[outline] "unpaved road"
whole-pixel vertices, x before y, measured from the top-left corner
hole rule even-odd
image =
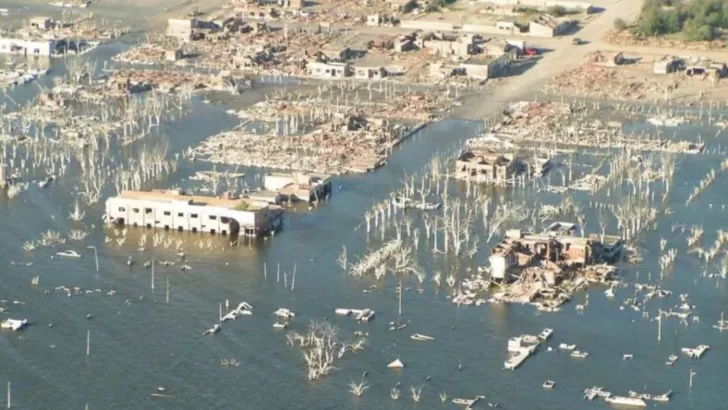
[[[510,102],[520,99],[532,99],[535,93],[546,81],[562,72],[576,68],[583,63],[588,53],[602,49],[607,49],[601,40],[608,30],[612,28],[616,18],[621,18],[629,21],[637,16],[642,6],[642,0],[623,0],[611,1],[607,0],[596,4],[605,10],[576,34],[543,41],[535,40],[539,45],[543,44],[553,48],[553,51],[545,53],[535,65],[522,74],[508,78],[484,95],[472,96],[460,107],[453,112],[453,117],[469,119],[481,119],[499,113]],[[573,37],[577,37],[589,43],[578,46],[571,45]]]

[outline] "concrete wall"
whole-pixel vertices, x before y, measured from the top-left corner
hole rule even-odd
[[[544,25],[538,24],[530,21],[529,26],[529,36],[538,37],[551,38],[556,36],[556,30]]]
[[[504,279],[507,271],[515,262],[514,258],[512,254],[504,255],[494,254],[489,257],[489,260],[491,268],[491,278],[494,279],[500,280]]]
[[[543,9],[555,6],[560,6],[564,7],[568,10],[577,10],[589,13],[593,12],[594,10],[593,6],[587,2],[560,0],[481,0],[479,2],[500,5],[507,5],[531,7]]]
[[[358,79],[367,80],[371,79],[376,80],[381,79],[386,76],[386,70],[381,67],[376,68],[374,67],[354,67],[354,77]]]
[[[427,30],[438,31],[454,31],[455,27],[452,23],[436,21],[412,20],[404,20],[400,22],[400,28],[413,29]]]
[[[157,201],[118,197],[112,197],[106,201],[106,214],[110,221],[117,221],[123,217],[124,224],[133,226],[202,232],[209,232],[230,234],[233,228],[228,220],[235,220],[239,225],[241,235],[245,228],[266,230],[271,221],[267,209],[256,211],[244,211],[207,205],[198,205],[190,204],[185,201]]]
[[[473,33],[490,34],[516,34],[519,32],[515,29],[510,29],[506,30],[504,29],[500,29],[496,26],[477,24],[465,24],[461,27],[463,32]]]
[[[493,63],[487,64],[471,64],[463,63],[460,67],[465,69],[467,77],[477,79],[486,79],[490,78],[490,70],[489,66]]]
[[[308,75],[320,78],[343,78],[350,75],[351,67],[347,64],[331,64],[312,62],[307,64],[307,69]]]
[[[281,189],[286,186],[295,182],[294,176],[284,175],[274,175],[265,175],[263,184],[266,190],[277,191]]]
[[[435,40],[427,40],[424,44],[426,49],[430,50],[433,53],[439,55],[453,55],[463,57],[467,56],[469,54],[470,44],[457,41]]]
[[[165,35],[178,38],[182,40],[189,40],[191,36],[193,29],[197,27],[198,24],[196,19],[168,19],[168,24]]]
[[[0,38],[0,53],[9,54],[14,54],[32,56],[49,57],[54,53],[56,44],[54,41],[48,40],[30,40],[18,39]]]
[[[500,77],[507,74],[507,69],[512,60],[516,58],[516,51],[514,50],[503,54],[487,64],[469,64],[466,62],[461,64],[460,67],[464,68],[468,77],[476,79],[486,79]]]

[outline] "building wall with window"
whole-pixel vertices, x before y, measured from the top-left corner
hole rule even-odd
[[[7,38],[0,38],[0,53],[7,54],[12,54],[28,56],[49,57],[54,54],[56,47],[56,42],[52,40],[31,40]]]
[[[197,197],[169,194],[160,192],[157,196],[151,195],[146,199],[143,194],[155,194],[146,192],[138,193],[125,193],[108,199],[106,203],[106,218],[107,222],[139,227],[156,228],[181,231],[202,232],[227,235],[237,234],[255,236],[277,229],[281,222],[282,209],[274,205],[242,200],[224,200],[210,197],[208,203]],[[235,204],[244,204],[251,209],[236,209],[231,206],[216,206],[213,202],[223,202],[228,201]]]

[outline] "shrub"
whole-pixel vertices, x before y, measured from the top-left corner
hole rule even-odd
[[[713,40],[716,36],[716,32],[714,28],[708,24],[704,24],[696,19],[690,19],[685,23],[683,31],[685,38],[690,41],[709,41]]]
[[[560,17],[564,16],[568,14],[568,10],[563,6],[556,5],[551,7],[547,8],[547,13],[552,15],[556,17]]]
[[[616,18],[614,21],[614,26],[615,30],[620,31],[622,31],[626,29],[628,25],[626,21],[625,20],[620,18]]]

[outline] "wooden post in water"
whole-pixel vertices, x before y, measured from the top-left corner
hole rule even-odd
[[[689,386],[691,390],[692,389],[693,383],[693,378],[697,373],[692,370],[692,367],[690,370],[689,382]],[[8,390],[9,392],[9,389]]]
[[[658,310],[658,318],[657,316],[658,324],[658,339],[657,337],[658,342],[661,341],[662,325],[662,311],[660,310]]]
[[[403,290],[402,286],[402,282],[400,279],[399,284],[399,316],[403,315],[402,314],[402,296]]]
[[[154,274],[155,270],[155,263],[153,258],[152,257],[151,266],[151,289],[154,290],[155,288],[155,278]]]
[[[264,278],[267,279],[267,263],[264,262]]]
[[[219,307],[219,322],[222,323],[222,305],[220,302]]]
[[[7,386],[7,409],[11,409],[11,385],[10,381],[8,381]]]
[[[169,276],[167,276],[166,281],[166,304],[169,304]]]
[[[277,283],[281,282],[280,281],[280,263],[278,263],[277,266]]]
[[[86,355],[89,356],[90,356],[90,330],[87,330],[87,338],[86,351]]]
[[[292,283],[291,292],[293,292],[295,285],[295,280],[297,264],[295,263],[294,262],[294,266],[292,278]]]

